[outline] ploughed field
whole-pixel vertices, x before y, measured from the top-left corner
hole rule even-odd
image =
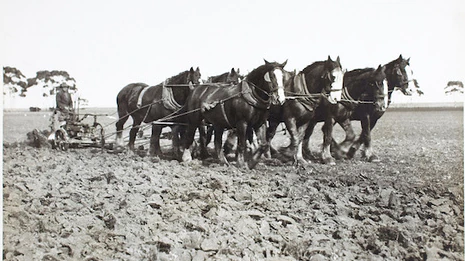
[[[3,259],[8,260],[353,260],[358,259],[367,260],[464,260],[463,177],[463,110],[400,110],[389,109],[372,132],[374,149],[381,161],[377,163],[366,163],[358,152],[354,160],[338,160],[335,166],[323,165],[317,161],[306,167],[295,167],[289,162],[281,162],[277,159],[262,159],[254,170],[244,170],[222,165],[212,160],[181,163],[168,158],[160,160],[124,152],[117,154],[94,148],[76,148],[65,152],[44,148],[34,148],[25,143],[26,133],[35,128],[42,130],[47,128],[49,116],[48,112],[4,112],[3,183]],[[311,142],[312,150],[317,156],[322,138],[319,124]],[[101,117],[100,121],[108,133],[114,132],[113,118]],[[277,146],[287,145],[288,135],[281,130],[273,142]],[[164,140],[163,150],[169,154],[169,140]],[[337,128],[334,135],[340,140],[343,132]],[[355,121],[356,131],[360,130],[359,123]],[[145,145],[147,140],[141,139],[140,144]]]

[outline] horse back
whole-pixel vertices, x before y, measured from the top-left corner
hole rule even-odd
[[[147,84],[143,83],[131,83],[121,89],[117,96],[117,103],[118,111],[124,114],[128,113],[129,111],[128,110],[132,107],[133,99],[137,103],[138,96],[143,89],[148,86]]]

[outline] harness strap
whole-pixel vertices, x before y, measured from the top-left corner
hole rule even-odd
[[[302,94],[300,94],[302,98],[301,98],[297,100],[303,107],[309,111],[314,111],[314,107],[315,101],[312,97],[321,97],[321,94],[313,94],[309,92],[307,86],[305,78],[305,75],[302,73],[298,73],[300,74],[295,75],[293,84],[294,84],[295,91],[297,91]],[[295,86],[296,82],[299,87],[298,88]]]
[[[234,128],[233,127],[230,122],[225,111],[224,105],[224,101],[220,101],[219,103],[220,103],[221,110],[224,118],[227,124],[230,128]]]
[[[254,84],[246,81],[242,81],[241,84],[241,92],[242,96],[246,102],[250,105],[259,109],[269,109],[269,108],[271,104],[271,99],[265,100],[262,99],[256,95],[253,95],[254,93],[253,89],[249,86],[249,83],[253,85],[254,87]]]
[[[348,101],[356,101],[349,93],[347,88],[343,88],[341,98]]]
[[[182,106],[175,101],[172,88],[171,87],[167,87],[167,81],[165,81],[162,87],[162,98],[164,107],[169,110],[177,110],[181,108]]]
[[[141,108],[142,104],[142,100],[145,93],[148,89],[149,86],[145,86],[139,94],[137,103],[136,107],[137,105],[137,108]]]

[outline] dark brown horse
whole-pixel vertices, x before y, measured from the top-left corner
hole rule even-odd
[[[239,83],[243,79],[243,75],[242,77],[239,72],[239,67],[236,71],[233,67],[230,72],[226,72],[222,74],[216,76],[212,76],[208,78],[207,83],[214,83],[227,84],[224,86],[231,85],[235,85]],[[205,137],[205,141],[204,142],[205,146],[205,150],[201,152],[202,157],[206,157],[207,155],[206,147],[210,143],[214,130],[213,126],[208,126],[205,135],[201,135],[204,133],[201,133],[200,137]],[[228,136],[233,135],[235,135],[233,130],[229,130]],[[205,130],[203,128],[199,128],[200,132]]]
[[[373,105],[364,105],[366,106],[361,106],[355,110],[351,117],[351,120],[361,121],[362,131],[358,138],[353,143],[348,151],[347,155],[348,159],[353,157],[362,144],[365,146],[364,157],[369,161],[379,161],[378,157],[373,153],[371,146],[371,131],[374,127],[379,119],[384,115],[386,109],[379,108]],[[396,90],[400,90],[405,95],[411,96],[415,90],[420,93],[417,81],[413,78],[413,74],[410,68],[409,59],[404,60],[401,54],[398,58],[385,65],[386,69],[385,70],[388,88],[388,100],[387,104],[389,105],[391,101],[391,95]],[[348,146],[344,145],[343,149]]]
[[[355,137],[350,123],[352,115],[356,109],[360,109],[368,111],[372,108],[379,110],[385,110],[388,104],[387,85],[385,72],[385,67],[380,65],[377,69],[371,68],[353,70],[344,74],[344,85],[341,99],[337,106],[332,107],[332,114],[334,119],[346,132],[346,138],[338,147],[333,138],[331,150],[335,151],[339,158],[343,153],[347,153],[348,147],[344,152],[344,148],[353,144]],[[315,121],[312,121],[303,140],[303,152],[304,156],[311,155],[309,145],[309,139],[316,123],[325,121],[323,115],[318,115]],[[339,152],[335,149],[339,147]]]
[[[313,63],[294,76],[292,81],[289,81],[290,86],[286,87],[286,101],[282,107],[272,109],[269,119],[270,128],[267,134],[269,140],[271,139],[278,124],[282,121],[284,121],[291,138],[290,145],[282,150],[283,154],[290,156],[294,159],[294,164],[308,164],[302,154],[302,140],[307,131],[309,125],[316,121],[319,117],[323,117],[325,123],[323,127],[324,136],[322,157],[324,163],[334,164],[334,160],[330,153],[330,147],[332,135],[333,119],[333,110],[341,96],[343,73],[339,57],[334,61],[328,56],[327,60]]]
[[[124,124],[131,115],[133,120],[133,124],[130,131],[128,147],[134,151],[134,144],[136,136],[142,122],[149,123],[159,120],[164,120],[182,107],[195,84],[199,84],[201,75],[198,66],[196,70],[192,68],[168,79],[164,82],[154,86],[149,87],[148,85],[141,83],[133,83],[126,86],[117,94],[117,102],[119,119],[116,125],[117,132],[116,137],[116,146],[123,146],[122,133]],[[160,145],[159,141],[162,128],[168,125],[152,124],[152,133],[150,143],[150,155],[161,155]],[[179,147],[179,125],[171,125],[173,136],[173,148]],[[175,122],[179,119],[167,120],[168,121]]]
[[[284,89],[282,79],[282,71],[286,63],[281,64],[276,62],[270,63],[265,60],[265,64],[258,67],[249,73],[241,83],[228,87],[223,87],[213,84],[199,86],[193,91],[187,100],[185,108],[187,115],[188,126],[182,148],[184,150],[183,161],[190,161],[191,157],[190,148],[193,142],[195,131],[204,121],[213,125],[215,129],[215,149],[219,158],[227,162],[222,151],[222,134],[225,129],[231,129],[235,128],[238,136],[237,163],[239,167],[244,167],[253,168],[256,164],[261,155],[267,148],[269,144],[266,140],[266,121],[268,117],[268,110],[273,100],[277,100],[282,104],[284,101]],[[248,128],[253,129],[256,133],[258,141],[260,146],[246,165],[244,154],[246,147],[246,132]]]

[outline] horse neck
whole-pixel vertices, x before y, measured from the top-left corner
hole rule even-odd
[[[184,104],[189,93],[188,81],[187,74],[188,76],[188,71],[184,71],[184,72],[170,78],[166,81],[166,84],[172,84],[173,86],[167,88],[172,88],[172,91],[175,101],[180,104]],[[178,84],[181,86],[174,86]]]
[[[369,81],[371,74],[375,72],[374,68],[372,71],[366,71],[354,77],[353,81],[351,83],[344,86],[347,90],[351,97],[356,100],[360,99],[363,94],[367,94],[369,90]]]
[[[168,79],[167,82],[169,84],[185,84],[189,83],[187,81],[188,71],[186,71],[179,73],[179,74]]]
[[[269,85],[264,79],[264,77],[265,73],[260,73],[256,70],[259,68],[257,68],[248,75],[245,80],[246,81],[251,84],[251,85],[254,90],[254,95],[258,96],[259,97],[263,100],[267,100],[270,98],[271,94],[271,90]]]
[[[356,80],[358,81],[353,82],[350,84],[344,85],[344,87],[349,97],[355,100],[359,100],[361,98],[362,94],[366,92],[366,83],[360,80]]]
[[[299,73],[292,77],[291,82],[288,88],[289,88],[289,92],[293,93],[298,94],[308,93],[308,89],[306,85],[305,74],[301,72],[299,72]]]
[[[302,72],[305,76],[305,82],[307,87],[307,91],[311,93],[320,93],[324,90],[325,86],[324,77],[323,79],[324,67],[324,63],[322,62],[318,62],[306,67]]]
[[[222,83],[227,81],[227,79],[228,73],[227,72],[220,75],[210,77],[209,82],[214,83]]]

